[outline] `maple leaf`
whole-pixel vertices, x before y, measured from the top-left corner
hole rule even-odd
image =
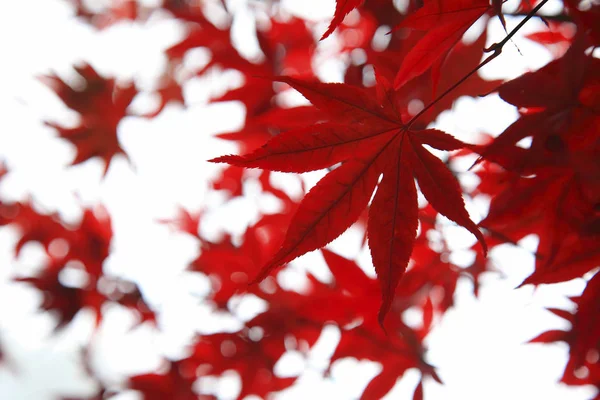
[[[309,274],[307,287],[301,293],[281,288],[275,281],[271,290],[263,292],[255,291],[256,295],[269,303],[269,308],[246,323],[241,331],[233,334],[225,333],[210,335],[201,338],[189,360],[197,360],[210,365],[209,373],[219,374],[230,368],[239,373],[242,380],[242,393],[239,397],[252,393],[264,396],[268,391],[279,390],[291,384],[295,378],[279,379],[268,372],[270,364],[278,360],[287,348],[305,352],[316,343],[324,327],[332,323],[337,324],[342,332],[342,341],[334,359],[352,357],[380,362],[385,366],[386,375],[397,377],[400,372],[416,367],[425,375],[436,377],[432,367],[423,361],[424,349],[421,343],[422,333],[413,332],[401,322],[401,312],[392,312],[385,322],[392,331],[400,330],[403,334],[391,340],[379,329],[375,312],[379,306],[378,283],[369,277],[353,262],[327,250],[323,250],[324,257],[335,278],[335,282],[326,285]],[[423,331],[429,331],[431,323],[427,322],[423,327]],[[290,336],[295,339],[293,345],[288,345]],[[387,392],[392,386],[382,388],[382,392]],[[427,310],[427,300],[423,308]]]
[[[84,264],[87,273],[96,279],[102,274],[102,264],[108,256],[112,234],[111,221],[103,207],[97,207],[93,210],[85,209],[80,223],[76,226],[63,222],[57,214],[39,214],[30,203],[15,203],[13,204],[0,204],[0,211],[8,217],[0,217],[0,225],[13,225],[19,230],[21,236],[15,247],[15,253],[18,257],[24,245],[33,241],[40,243],[51,255],[56,252],[61,253],[57,256],[61,258],[79,261]]]
[[[188,269],[205,274],[213,285],[208,297],[222,313],[232,308],[232,297],[258,297],[267,310],[242,323],[241,330],[202,336],[186,358],[168,362],[169,370],[133,376],[123,385],[147,399],[217,399],[194,391],[199,379],[234,371],[242,384],[238,398],[253,394],[264,398],[293,384],[297,378],[277,376],[274,366],[289,349],[307,356],[326,326],[336,325],[341,338],[331,360],[351,357],[379,363],[381,371],[357,398],[382,399],[409,368],[421,373],[412,399],[422,400],[424,380],[440,380],[425,359],[425,339],[445,311],[452,306],[460,277],[472,278],[477,293],[480,274],[490,270],[482,240],[465,249],[477,255],[466,269],[450,262],[451,248],[439,231],[444,215],[467,228],[481,240],[481,234],[467,216],[453,171],[427,151],[427,147],[470,155],[473,150],[483,157],[475,172],[482,183],[467,195],[492,197],[489,214],[481,223],[488,245],[514,243],[532,233],[539,238],[534,272],[523,284],[555,283],[583,276],[589,280],[573,311],[549,310],[570,324],[570,328],[543,333],[533,342],[567,342],[570,357],[561,381],[571,385],[591,384],[600,388],[598,312],[600,245],[600,166],[597,161],[600,148],[600,66],[592,51],[600,44],[600,5],[590,1],[564,0],[562,13],[545,17],[534,15],[547,0],[517,0],[514,15],[526,18],[499,43],[484,51],[488,31],[466,44],[460,39],[477,18],[496,15],[505,26],[501,0],[336,0],[334,15],[322,39],[339,29],[340,50],[317,52],[311,22],[286,15],[276,0],[257,6],[255,38],[262,55],[249,60],[232,36],[235,17],[224,0],[102,1],[66,0],[75,7],[75,14],[100,30],[118,21],[145,22],[149,17],[171,15],[185,30],[182,40],[166,51],[168,66],[154,87],[160,102],[155,111],[141,117],[154,117],[170,102],[183,103],[183,79],[232,68],[240,73],[245,83],[210,101],[238,101],[247,109],[242,129],[217,136],[238,143],[240,156],[221,157],[230,164],[208,185],[233,197],[244,195],[244,183],[251,180],[261,193],[277,197],[280,209],[276,214],[263,215],[240,236],[207,240],[199,230],[202,214],[183,210],[168,224],[196,240],[199,254]],[[60,327],[68,324],[82,308],[93,309],[99,324],[104,304],[117,304],[138,314],[140,321],[155,322],[156,316],[135,283],[104,274],[103,265],[111,250],[112,229],[109,217],[85,209],[80,224],[68,224],[57,214],[42,214],[29,202],[15,203],[0,200],[0,226],[11,225],[19,234],[14,250],[17,258],[26,244],[36,242],[49,256],[36,275],[16,279],[37,289],[42,300],[40,308],[58,315]],[[85,66],[79,72],[86,86],[72,87],[53,74],[42,78],[81,119],[74,127],[46,122],[78,149],[74,164],[99,156],[108,166],[114,155],[123,153],[115,132],[137,90],[132,84],[123,86]],[[494,91],[519,110],[520,118],[492,142],[470,147],[439,131],[425,128],[462,96],[473,97]],[[370,278],[355,262],[323,248],[322,254],[334,280],[324,283],[307,273],[300,293],[271,276],[262,285],[247,285],[262,265],[262,276],[276,271],[277,266],[329,242],[355,221],[371,251],[377,279]],[[509,82],[484,81],[475,71],[499,52],[529,18],[539,16],[549,29],[527,37],[547,46],[556,61]],[[271,170],[296,173],[325,168],[331,170],[300,204],[271,182]],[[316,84],[313,66],[334,60],[346,65],[345,85]],[[292,85],[315,105],[287,108],[284,87],[272,84],[273,79]],[[186,51],[200,46],[208,50],[211,59],[196,71],[187,72]],[[75,266],[87,281],[75,286],[61,276]],[[404,312],[420,311],[420,327],[412,328],[403,323]],[[100,390],[88,400],[114,396],[96,376]],[[416,205],[418,189],[430,203],[420,208]],[[344,26],[344,18],[355,9],[359,18]],[[391,26],[398,30],[381,41],[380,33]],[[248,167],[265,168],[258,176],[244,170]],[[529,147],[516,144],[526,136],[532,139]],[[376,87],[370,88],[374,66]],[[303,80],[278,75],[305,76]]]
[[[28,202],[26,203],[0,203],[0,226],[12,225],[18,229],[20,237],[15,246],[15,256],[19,255],[24,245],[31,241],[35,241],[41,244],[48,252],[51,242],[58,238],[70,237],[70,234],[61,223],[57,214],[40,214],[33,205]]]
[[[297,107],[290,109],[284,109],[277,107],[274,101],[275,91],[271,82],[264,77],[272,77],[287,71],[309,75],[313,75],[311,62],[315,46],[313,36],[303,20],[296,18],[291,18],[281,21],[276,18],[270,18],[269,30],[257,27],[256,33],[259,45],[265,57],[259,62],[252,62],[241,56],[233,46],[230,37],[230,27],[220,30],[203,17],[198,19],[193,29],[183,41],[167,50],[167,56],[176,63],[191,48],[204,47],[211,51],[211,60],[196,74],[201,75],[213,66],[236,69],[244,75],[246,81],[243,86],[229,90],[222,95],[211,99],[211,102],[236,101],[242,102],[246,109],[245,126],[238,131],[221,133],[216,136],[222,139],[237,142],[240,146],[242,152],[252,149],[270,138],[278,132],[298,125],[298,121],[308,122],[308,118],[317,122],[320,118],[320,113],[313,107]],[[212,183],[212,189],[228,191],[232,197],[242,196],[243,170],[236,167],[228,167]]]
[[[256,29],[256,34],[260,48],[266,58],[260,63],[256,64],[247,60],[231,49],[218,48],[213,51],[213,56],[209,65],[219,65],[225,68],[232,68],[236,69],[244,74],[246,82],[243,86],[229,91],[211,101],[239,101],[243,103],[246,109],[246,123],[243,129],[237,132],[237,141],[257,139],[260,137],[262,143],[273,135],[265,124],[271,125],[268,120],[268,115],[277,109],[274,99],[276,92],[269,77],[276,77],[285,71],[310,76],[314,75],[311,62],[315,47],[314,38],[302,19],[292,18],[283,22],[271,17],[269,30]],[[291,121],[292,115],[286,120]],[[224,134],[218,136],[224,138]]]
[[[146,303],[136,284],[120,279],[107,277],[103,273],[103,263],[109,255],[112,238],[112,228],[110,218],[105,208],[100,206],[90,209],[85,209],[78,225],[66,223],[56,214],[39,214],[30,203],[0,204],[0,225],[13,225],[21,235],[15,247],[15,255],[19,255],[24,245],[31,242],[37,242],[43,246],[48,256],[49,260],[38,275],[31,277],[17,277],[14,281],[26,283],[38,289],[44,297],[40,308],[58,314],[57,330],[69,323],[82,308],[91,308],[96,314],[96,324],[101,321],[101,305],[110,300],[116,302],[138,314],[142,322],[146,321],[155,322],[154,312]],[[70,263],[74,263],[74,267],[79,267],[86,277],[76,285],[65,283],[60,274],[68,267]],[[110,293],[102,292],[101,287],[110,288]]]
[[[229,196],[235,197],[242,196],[243,192],[244,169],[239,167],[233,166],[229,166],[224,169],[220,171],[219,175],[211,181],[211,186],[213,190],[222,190],[228,192]]]
[[[597,184],[600,171],[596,162],[600,133],[597,129],[599,118],[594,110],[598,103],[594,96],[598,79],[598,61],[585,54],[586,39],[582,34],[578,34],[567,52],[559,59],[536,71],[525,74],[500,86],[498,92],[503,99],[524,110],[522,116],[491,143],[478,150],[482,157],[499,164],[512,172],[510,181],[501,187],[497,187],[488,216],[481,222],[482,226],[515,242],[527,234],[534,233],[539,237],[535,271],[523,284],[553,283],[573,279],[596,267],[600,255],[597,251],[599,240],[598,220],[596,206],[600,201],[600,191]],[[532,136],[532,142],[528,149],[517,148],[516,142],[527,136]],[[534,175],[522,179],[519,174]]]
[[[247,229],[243,236],[243,243],[238,246],[234,244],[231,236],[227,235],[217,242],[212,242],[200,238],[200,254],[189,266],[190,270],[204,273],[210,278],[213,285],[213,290],[210,296],[211,300],[220,308],[225,309],[229,300],[233,295],[241,292],[252,293],[260,296],[261,290],[255,285],[248,288],[248,284],[257,267],[270,255],[276,250],[277,240],[285,231],[285,224],[289,221],[292,208],[285,208],[283,213],[263,216],[260,221]]]
[[[595,130],[598,122],[598,114],[594,112],[597,102],[591,94],[600,78],[600,61],[585,54],[588,39],[580,33],[574,40],[568,51],[559,59],[548,64],[539,70],[525,74],[500,86],[497,91],[502,99],[526,111],[517,121],[510,126],[490,144],[484,147],[480,153],[482,157],[500,164],[507,169],[522,173],[535,173],[535,169],[548,166],[555,167],[565,163],[565,151],[571,153],[592,146],[600,133]],[[528,136],[532,136],[532,145],[524,151],[515,150],[515,143]],[[573,133],[574,129],[590,131],[585,142],[578,138],[582,135]]]
[[[376,324],[363,323],[357,326],[343,329],[340,341],[332,357],[332,362],[347,357],[351,357],[361,360],[370,360],[380,363],[383,367],[381,372],[366,387],[360,398],[365,399],[380,399],[391,390],[400,375],[412,368],[418,368],[423,376],[430,376],[436,381],[441,382],[433,367],[424,361],[425,350],[418,333],[405,325],[400,318],[400,314],[393,313],[386,321],[387,329],[396,334],[386,336]],[[418,388],[416,393],[418,397]]]
[[[73,233],[72,237],[68,239],[69,245],[68,252],[65,258],[80,260],[84,265],[87,273],[91,275],[94,279],[98,279],[102,274],[102,267],[104,262],[109,256],[112,237],[112,226],[110,218],[106,209],[101,206],[84,210],[82,219],[78,227],[72,231]]]
[[[144,400],[161,400],[167,398],[175,400],[197,400],[201,397],[193,390],[192,386],[197,377],[193,368],[194,367],[184,360],[170,363],[168,372],[166,374],[150,373],[133,376],[128,379],[128,387],[141,393]],[[210,397],[206,396],[201,398],[208,400]]]
[[[308,121],[323,122],[324,119],[322,113],[314,107],[310,106],[301,106],[287,109],[270,107],[265,111],[247,120],[243,128],[237,131],[220,133],[215,136],[226,141],[235,141],[239,146],[240,152],[248,152],[255,149],[274,136],[280,133],[288,130],[305,126]],[[237,172],[231,171],[227,175],[235,176]]]
[[[199,256],[191,262],[188,269],[195,272],[201,272],[208,277],[212,285],[212,290],[209,297],[219,309],[227,309],[228,302],[235,294],[246,293],[252,293],[260,297],[262,292],[257,286],[246,287],[256,269],[260,265],[277,249],[277,238],[281,237],[285,232],[286,225],[297,205],[283,190],[274,187],[271,183],[269,171],[264,171],[258,178],[258,183],[264,192],[270,193],[281,201],[282,208],[278,213],[274,214],[263,215],[258,222],[248,228],[241,237],[241,244],[230,235],[226,234],[216,241],[203,238],[199,233],[199,226],[201,222],[202,212],[191,213],[179,207],[176,218],[158,221],[168,225],[174,230],[191,236],[198,240]]]
[[[432,69],[408,81],[396,91],[397,97],[396,105],[401,112],[401,117],[407,120],[413,117],[416,113],[408,107],[413,103],[429,104],[434,100],[435,92],[443,92],[458,81],[462,79],[480,63],[488,35],[484,30],[476,40],[471,43],[466,44],[459,40],[443,59],[443,68],[438,80]],[[378,65],[378,74],[384,76],[389,79],[393,79],[408,54],[421,37],[419,31],[414,31],[407,39],[399,34],[392,34],[388,48],[383,52],[373,49],[370,44],[374,39],[374,31],[360,33],[366,36],[365,47],[360,47],[367,55],[365,62],[357,65],[350,65],[347,70],[345,78],[346,83],[358,86],[364,86],[363,76],[372,65]],[[473,74],[445,96],[440,99],[423,115],[415,122],[413,126],[424,128],[436,119],[443,111],[451,109],[454,102],[462,96],[476,96],[493,91],[500,85],[501,81],[485,81],[477,74]],[[355,49],[351,46],[349,50]]]
[[[588,167],[593,164],[579,153],[580,158],[584,160],[586,171],[581,174],[574,174],[572,168],[540,170],[534,178],[522,178],[514,175],[496,194],[491,203],[488,216],[479,224],[495,235],[499,235],[513,243],[534,232],[540,240],[536,254],[536,270],[522,284],[552,283],[569,280],[580,276],[597,266],[600,255],[598,251],[599,231],[596,227],[598,219],[594,206],[600,198],[600,193],[594,193],[588,179],[597,179],[599,173]]]
[[[101,76],[88,64],[74,68],[85,81],[85,87],[81,90],[76,90],[54,75],[41,76],[39,79],[53,90],[66,106],[79,113],[80,123],[75,127],[66,127],[46,120],[47,125],[57,130],[60,137],[69,141],[76,147],[76,156],[72,163],[73,165],[81,163],[93,157],[100,157],[105,163],[105,174],[112,158],[118,154],[125,154],[119,143],[117,136],[117,127],[121,119],[126,116],[128,106],[138,92],[133,84],[128,84],[123,86],[117,85],[114,79],[106,79]]]
[[[456,150],[466,145],[444,132],[436,130],[410,131],[400,118],[393,100],[394,93],[384,79],[378,82],[376,97],[370,91],[342,84],[328,84],[281,76],[278,81],[287,83],[299,91],[317,107],[328,114],[335,122],[314,125],[304,129],[288,131],[272,139],[254,152],[243,156],[221,156],[211,162],[226,162],[232,165],[288,172],[305,172],[319,169],[339,163],[343,163],[327,175],[305,196],[291,222],[281,248],[264,266],[255,281],[263,279],[271,270],[296,258],[305,253],[324,246],[341,234],[356,220],[367,205],[382,173],[384,177],[380,184],[371,208],[368,231],[369,240],[374,266],[380,280],[383,299],[380,315],[381,322],[389,308],[397,283],[405,269],[412,249],[417,225],[415,176],[425,197],[440,213],[471,231],[486,249],[483,237],[465,210],[459,184],[443,163],[424,148],[424,144],[443,150]],[[378,97],[384,101],[381,106]]]
[[[399,88],[411,79],[420,75],[430,68],[437,62],[443,62],[443,56],[459,41],[470,26],[485,13],[490,9],[489,0],[457,0],[446,2],[441,2],[437,0],[430,0],[422,7],[403,20],[394,30],[406,28],[428,31],[410,50],[403,60],[394,80],[394,87]],[[439,78],[439,71],[441,64],[437,68],[438,72],[433,81],[434,88]]]
[[[328,27],[326,31],[322,36],[320,40],[323,40],[329,36],[343,21],[346,15],[356,8],[362,5],[365,0],[336,0],[336,6],[333,18]]]
[[[51,259],[50,262],[38,276],[34,277],[23,277],[15,278],[15,282],[21,282],[26,283],[36,288],[42,293],[43,299],[40,307],[44,310],[54,312],[58,318],[58,323],[55,329],[60,329],[73,320],[76,314],[83,308],[90,307],[99,315],[101,305],[105,299],[103,295],[94,290],[88,290],[90,287],[77,287],[67,286],[60,281],[59,275],[65,266],[65,261],[58,259]]]
[[[210,375],[219,374],[232,369],[238,372],[242,381],[242,388],[238,398],[244,398],[249,395],[253,394],[263,398],[269,393],[282,390],[290,386],[296,381],[297,377],[279,377],[273,373],[273,368],[278,359],[285,351],[283,336],[265,336],[259,340],[254,340],[244,332],[235,333],[220,333],[203,336],[194,347],[192,355],[189,359],[197,363],[210,365]]]
[[[161,113],[169,102],[176,103],[183,105],[185,104],[182,87],[178,81],[173,77],[174,71],[170,71],[160,80],[158,87],[153,91],[159,98],[159,103],[155,110],[144,115],[143,117],[152,118]]]
[[[600,5],[596,2],[592,2],[584,11],[579,8],[579,2],[576,0],[565,0],[564,2],[570,14],[573,14],[575,20],[581,28],[585,31],[595,47],[600,44],[600,29],[598,25],[598,20],[600,17]]]
[[[289,338],[294,337],[294,349],[304,351],[315,344],[325,326],[333,322],[345,330],[358,329],[350,334],[351,338],[359,337],[363,346],[359,348],[348,348],[339,353],[340,357],[349,356],[364,357],[364,348],[375,350],[369,358],[376,361],[384,360],[389,369],[387,373],[391,374],[394,368],[421,368],[424,374],[433,374],[431,367],[422,362],[423,347],[417,344],[431,326],[431,322],[426,322],[421,332],[412,335],[415,342],[405,342],[400,339],[391,344],[386,343],[385,336],[378,327],[376,311],[379,307],[380,294],[377,281],[366,276],[355,263],[324,249],[323,254],[336,280],[335,284],[324,284],[308,274],[308,285],[301,293],[283,289],[276,280],[271,280],[268,291],[238,282],[243,274],[247,281],[251,269],[276,250],[274,238],[282,234],[286,220],[282,214],[264,216],[246,231],[240,245],[234,245],[228,237],[216,243],[209,243],[201,238],[201,254],[191,267],[219,279],[220,284],[215,287],[210,297],[216,302],[217,298],[223,307],[233,294],[251,293],[269,303],[269,309],[246,322],[243,329],[235,333],[225,333],[203,336],[195,347],[192,355],[183,361],[194,365],[202,363],[206,368],[206,374],[217,375],[227,370],[236,370],[242,381],[242,397],[247,394],[257,394],[263,396],[273,391],[282,389],[293,383],[296,378],[278,378],[271,372],[272,366],[289,346]],[[408,329],[400,323],[400,312],[395,312],[387,320],[388,325],[392,328]],[[431,303],[426,301],[423,309],[433,312]],[[185,218],[179,229],[188,231]],[[388,356],[385,349],[395,352],[393,356]],[[357,326],[356,319],[363,320]],[[409,306],[407,301],[402,307]],[[413,353],[412,346],[417,346]]]
[[[600,352],[600,323],[597,317],[599,309],[598,297],[600,293],[600,274],[596,273],[587,283],[586,287],[581,295],[572,299],[577,306],[575,314],[561,309],[549,309],[552,313],[569,322],[571,326],[568,331],[560,330],[553,330],[544,332],[529,341],[529,343],[551,343],[561,341],[566,342],[569,346],[569,359],[562,376],[561,381],[570,385],[582,385],[591,384],[600,389],[600,365],[597,360]]]
[[[569,48],[574,35],[574,29],[572,25],[568,23],[561,23],[549,21],[548,26],[539,31],[528,34],[524,37],[545,46],[552,54],[556,58],[561,57]]]
[[[225,30],[219,29],[208,20],[202,13],[196,16],[190,16],[194,24],[187,35],[183,40],[167,49],[166,54],[169,59],[175,61],[181,59],[189,49],[199,47],[205,47],[211,49],[217,54],[221,51],[231,47],[230,35],[229,30]]]
[[[272,108],[267,111],[250,119],[241,130],[234,132],[227,132],[216,135],[218,137],[225,140],[237,142],[241,152],[246,152],[254,149],[269,139],[284,131],[303,126],[309,121],[313,121],[317,122],[323,119],[321,113],[315,107],[309,106],[301,106],[288,109],[276,108]],[[229,165],[223,169],[215,179],[211,181],[212,188],[216,190],[225,190],[233,197],[242,195],[243,182],[245,178],[244,168]],[[266,173],[260,176],[263,181],[268,180],[269,175],[269,171],[265,171]],[[275,194],[272,186],[268,188],[263,184],[263,189]],[[287,201],[287,196],[283,196],[282,200]]]

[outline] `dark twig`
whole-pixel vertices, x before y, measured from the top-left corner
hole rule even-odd
[[[559,14],[555,15],[537,15],[533,16],[544,20],[556,22],[572,22],[573,20],[569,15],[563,14]],[[517,12],[513,13],[504,13],[505,16],[516,17],[525,17],[529,14],[528,13],[522,12]]]

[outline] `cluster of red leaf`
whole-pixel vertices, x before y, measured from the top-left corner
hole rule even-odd
[[[217,136],[238,143],[241,155],[225,155],[210,161],[230,164],[212,183],[213,190],[227,191],[229,200],[244,195],[244,181],[255,180],[262,191],[280,200],[277,212],[263,215],[238,238],[224,233],[219,240],[208,240],[199,233],[203,215],[181,210],[177,218],[165,222],[197,240],[199,255],[188,268],[209,278],[212,289],[207,299],[218,312],[234,313],[233,300],[252,296],[265,302],[267,309],[244,323],[240,330],[199,336],[185,358],[168,360],[168,372],[131,376],[124,386],[142,393],[146,399],[183,399],[216,398],[216,392],[197,393],[195,380],[234,370],[241,379],[240,399],[251,394],[263,397],[291,386],[298,377],[277,376],[273,366],[290,349],[306,354],[327,326],[336,326],[341,336],[330,363],[348,357],[381,363],[382,370],[368,385],[360,398],[380,399],[409,368],[419,369],[421,376],[413,398],[423,399],[423,379],[441,380],[427,360],[423,340],[452,303],[459,278],[469,278],[478,294],[480,274],[492,269],[486,259],[487,249],[535,234],[539,239],[535,271],[523,284],[550,284],[587,276],[589,281],[574,314],[558,309],[551,311],[572,323],[571,331],[548,331],[533,342],[566,341],[571,349],[562,381],[570,385],[592,384],[600,388],[600,327],[596,316],[600,302],[600,280],[594,272],[600,262],[600,61],[591,53],[600,43],[600,5],[566,0],[561,15],[547,17],[548,29],[528,37],[550,48],[556,59],[544,67],[505,83],[483,80],[476,71],[496,57],[520,25],[486,50],[487,31],[467,43],[461,38],[476,21],[499,17],[506,30],[501,0],[410,0],[402,14],[391,0],[337,1],[334,16],[325,33],[315,31],[317,25],[286,15],[273,5],[256,8],[256,35],[262,56],[251,61],[237,51],[231,36],[232,16],[224,2],[210,3],[228,15],[224,23],[216,24],[207,11],[207,1],[166,0],[155,8],[132,1],[113,0],[107,8],[93,11],[75,0],[76,15],[101,29],[123,20],[146,20],[154,11],[166,12],[186,26],[185,38],[165,51],[167,68],[157,92],[161,100],[158,109],[144,117],[155,117],[170,100],[184,103],[180,70],[187,51],[200,47],[210,51],[210,61],[196,71],[188,72],[183,80],[215,70],[237,70],[245,83],[211,101],[239,101],[247,109],[242,129]],[[142,322],[156,320],[135,284],[102,273],[112,235],[110,220],[104,209],[84,210],[81,222],[75,227],[55,216],[40,213],[29,203],[0,203],[0,224],[15,227],[21,235],[14,252],[18,256],[25,243],[39,242],[49,256],[37,275],[16,278],[38,289],[45,296],[40,308],[57,313],[60,327],[70,322],[81,309],[92,308],[100,324],[103,304],[113,301],[137,312]],[[86,65],[76,69],[86,83],[80,90],[51,75],[41,78],[81,120],[75,128],[47,122],[78,149],[74,164],[99,156],[108,165],[115,154],[123,153],[115,132],[138,90],[133,83],[122,86]],[[427,127],[461,96],[474,97],[494,92],[518,109],[521,116],[500,135],[484,144],[467,144],[448,133]],[[292,291],[277,276],[278,267],[319,248],[334,280],[325,283],[307,273],[304,288]],[[355,223],[368,242],[376,278],[369,277],[357,263],[323,248]],[[440,230],[444,217],[475,235],[474,262],[465,268],[449,262],[449,249]],[[271,183],[271,171],[301,173],[329,168],[328,172],[299,202]],[[340,42],[333,55],[346,62],[344,83],[325,83],[318,79],[318,38]],[[453,170],[429,149],[452,152],[446,159],[479,156],[473,168],[481,183],[466,193]],[[462,196],[492,198],[488,214],[479,224],[471,221]],[[546,1],[522,1],[515,14],[534,19]],[[311,104],[289,107],[281,96],[291,88],[301,93]],[[409,326],[402,317],[408,309],[421,311],[422,320],[418,327]],[[76,268],[86,276],[82,284],[70,285],[62,276]],[[103,388],[96,398],[104,398],[120,389]],[[390,30],[383,45],[379,32],[384,26]],[[246,172],[247,168],[263,169],[257,177]],[[520,144],[524,138],[532,139],[529,148]],[[418,202],[419,190],[426,201]]]
[[[42,265],[36,266],[39,271],[33,276],[16,275],[15,281],[25,283],[38,289],[42,296],[41,308],[54,314],[58,319],[57,329],[69,324],[81,309],[92,309],[96,315],[96,324],[100,324],[102,317],[102,306],[108,302],[119,304],[130,309],[139,316],[140,321],[155,321],[155,315],[144,301],[137,285],[124,279],[104,274],[103,263],[109,255],[112,235],[111,221],[104,207],[83,210],[81,220],[77,226],[66,222],[55,214],[49,215],[38,211],[31,202],[23,203],[10,203],[0,202],[0,226],[9,226],[16,230],[20,237],[15,246],[15,257],[19,257],[25,244],[36,242],[42,246],[47,256],[46,260]]]

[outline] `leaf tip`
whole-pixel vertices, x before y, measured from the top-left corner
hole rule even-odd
[[[323,34],[319,40],[319,41],[323,41],[324,40],[328,37],[330,36],[333,31],[331,28],[328,28],[326,32]]]
[[[379,325],[386,336],[388,336],[388,333],[384,325],[385,319],[390,308],[391,304],[391,299],[384,299],[378,314],[378,321]]]
[[[232,165],[238,165],[241,158],[240,156],[234,155],[224,155],[207,160],[207,162],[216,163],[226,163]]]
[[[470,171],[479,164],[483,161],[483,155],[480,155],[474,162],[467,170],[468,171]],[[475,151],[474,149],[473,151]]]
[[[272,260],[265,264],[258,273],[247,285],[250,286],[257,284],[264,280],[271,272],[274,269],[284,264],[279,257],[275,256]]]

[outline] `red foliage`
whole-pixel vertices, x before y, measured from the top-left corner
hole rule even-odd
[[[114,79],[106,79],[101,76],[89,65],[74,68],[85,82],[82,90],[74,89],[55,75],[42,76],[40,80],[49,86],[63,102],[67,107],[79,113],[80,123],[75,127],[64,127],[52,122],[46,122],[49,126],[55,128],[61,137],[71,142],[76,148],[76,156],[72,163],[77,164],[85,161],[93,157],[100,157],[105,163],[107,169],[112,158],[117,154],[124,154],[117,139],[117,126],[122,118],[126,115],[128,107],[137,92],[136,88],[131,84],[124,86],[117,85]]]
[[[409,261],[417,228],[417,197],[413,176],[415,176],[423,193],[429,202],[445,216],[470,230],[486,247],[483,237],[466,212],[457,181],[440,160],[425,149],[423,143],[441,150],[458,150],[466,145],[444,132],[433,130],[410,131],[410,126],[403,123],[398,104],[403,104],[383,77],[378,80],[375,91],[339,84],[312,83],[291,78],[277,78],[296,88],[316,106],[329,116],[331,122],[312,125],[307,129],[291,130],[277,136],[255,152],[245,156],[224,156],[211,161],[230,163],[237,166],[252,167],[288,172],[306,172],[327,167],[342,162],[340,166],[320,181],[307,195],[292,220],[280,250],[268,261],[256,279],[261,280],[274,268],[290,261],[307,252],[328,244],[356,221],[368,203],[382,172],[383,177],[369,210],[368,236],[375,269],[382,286],[383,302],[380,312],[381,324],[390,306],[396,286]]]
[[[216,398],[216,393],[199,393],[195,380],[236,372],[241,382],[240,398],[250,395],[264,397],[292,386],[298,377],[277,375],[274,366],[286,351],[295,350],[305,356],[327,326],[336,326],[341,336],[330,363],[349,357],[377,362],[383,369],[368,385],[360,398],[379,399],[391,390],[400,376],[413,367],[421,373],[413,399],[427,398],[423,383],[430,379],[442,383],[427,359],[424,340],[451,306],[460,277],[471,279],[477,296],[482,274],[493,270],[486,251],[533,234],[539,238],[534,272],[521,284],[553,284],[586,276],[586,289],[574,301],[577,311],[549,310],[572,324],[568,331],[550,330],[531,340],[535,343],[567,342],[570,356],[561,381],[569,385],[600,385],[600,308],[600,94],[600,61],[592,53],[600,42],[600,5],[566,0],[561,15],[549,16],[548,29],[527,36],[550,49],[555,59],[545,66],[507,82],[484,80],[477,71],[498,56],[520,26],[508,31],[500,0],[410,0],[403,15],[390,0],[336,0],[335,12],[322,38],[340,43],[329,55],[347,63],[343,83],[322,83],[316,66],[320,45],[310,22],[284,15],[272,3],[256,8],[256,38],[261,55],[250,60],[238,51],[232,38],[233,16],[224,2],[214,4],[225,17],[218,23],[202,1],[165,1],[154,7],[135,1],[110,1],[104,9],[88,9],[83,1],[71,0],[76,16],[103,30],[122,21],[145,21],[155,13],[176,19],[187,29],[181,40],[165,51],[165,70],[155,88],[160,104],[143,118],[157,117],[169,101],[185,105],[183,86],[188,79],[223,70],[237,70],[245,83],[212,98],[211,102],[237,101],[246,108],[244,123],[239,130],[217,134],[219,138],[238,143],[240,155],[223,155],[210,161],[229,164],[211,182],[211,190],[226,192],[225,203],[244,195],[245,182],[253,181],[261,193],[277,198],[279,210],[262,214],[239,236],[225,233],[209,240],[201,230],[206,209],[193,213],[181,208],[174,219],[159,221],[197,242],[198,254],[186,272],[205,275],[211,283],[207,299],[218,313],[234,314],[235,299],[259,298],[267,308],[241,323],[238,330],[199,335],[184,357],[165,357],[168,370],[131,376],[117,389],[103,387],[95,398],[103,398],[125,389],[139,391],[146,400]],[[39,307],[58,316],[57,328],[67,326],[82,309],[92,309],[100,326],[106,304],[119,305],[135,313],[140,321],[156,325],[158,316],[143,297],[143,285],[108,274],[103,268],[111,252],[112,224],[105,208],[84,209],[79,224],[66,223],[58,214],[39,213],[33,200],[17,202],[0,200],[0,226],[9,226],[19,232],[13,255],[19,257],[27,243],[38,242],[48,257],[33,276],[16,274],[13,279],[36,289],[43,296]],[[124,153],[116,132],[138,90],[133,83],[121,85],[86,64],[75,68],[84,85],[69,84],[52,73],[40,78],[79,119],[75,127],[45,121],[76,148],[75,165],[97,156],[108,166],[115,155]],[[461,96],[484,96],[493,92],[519,111],[519,118],[496,137],[471,145],[429,125]],[[376,279],[370,278],[357,263],[323,248],[354,224],[367,238]],[[293,290],[283,283],[277,269],[319,248],[333,278],[329,283],[303,272],[304,287]],[[449,262],[449,248],[439,228],[442,216],[470,231],[478,241],[469,249],[475,256],[471,264],[464,268]],[[271,171],[300,173],[328,169],[328,173],[299,200],[273,184]],[[486,31],[467,43],[461,39],[475,21],[499,18],[508,35],[486,50]],[[481,181],[473,189],[462,188],[450,161],[478,155],[473,171]],[[462,196],[492,198],[487,215],[477,224],[471,220]],[[196,70],[185,70],[184,59],[195,48],[207,49],[211,60]],[[523,1],[516,13],[526,22],[545,6],[546,1]],[[291,107],[282,99],[291,86],[311,103]],[[406,325],[402,317],[409,308],[421,311],[422,323],[417,328]],[[385,45],[378,44],[377,28],[391,29]],[[75,283],[64,277],[73,272],[84,278]],[[524,138],[532,138],[530,147],[519,145]],[[419,192],[428,203],[418,205]],[[0,178],[10,175],[2,165]],[[247,168],[263,169],[254,176]],[[354,21],[344,20],[352,12]]]
[[[36,276],[18,277],[14,280],[26,283],[38,289],[43,296],[41,308],[48,311],[53,311],[58,317],[57,329],[69,323],[81,309],[90,308],[95,312],[97,325],[101,322],[103,304],[112,301],[129,308],[140,317],[142,321],[155,321],[154,314],[144,301],[136,285],[125,280],[105,275],[103,271],[103,263],[109,255],[112,232],[110,219],[105,209],[100,206],[94,210],[86,209],[79,224],[75,227],[63,221],[56,215],[39,214],[29,203],[18,203],[10,204],[0,203],[0,225],[10,225],[19,231],[20,237],[15,248],[15,256],[19,255],[23,246],[30,242],[37,242],[43,246],[49,258]],[[61,275],[79,271],[82,282],[70,283]]]
[[[549,309],[556,315],[568,321],[571,325],[570,331],[555,330],[545,332],[530,341],[532,343],[550,343],[560,341],[566,342],[569,346],[569,361],[565,368],[561,381],[569,385],[583,385],[590,384],[600,388],[600,366],[599,362],[600,346],[600,322],[596,316],[600,310],[598,299],[600,292],[600,275],[596,273],[588,282],[582,295],[572,299],[577,307],[574,314],[561,309]]]

